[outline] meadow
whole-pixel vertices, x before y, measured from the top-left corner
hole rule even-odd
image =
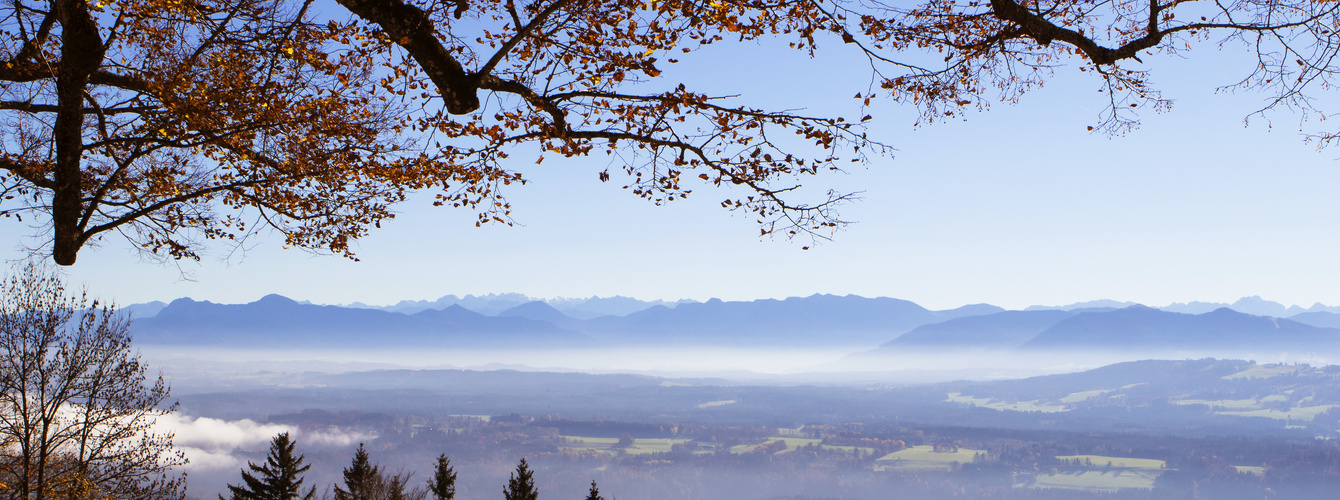
[[[951,470],[953,463],[971,463],[980,454],[985,454],[983,450],[960,448],[950,451],[936,451],[934,446],[926,445],[918,445],[887,454],[876,461],[875,470]]]

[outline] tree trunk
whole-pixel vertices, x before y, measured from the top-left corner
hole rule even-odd
[[[89,12],[86,0],[56,0],[52,5],[62,29],[61,59],[57,72],[56,88],[59,108],[53,129],[53,139],[56,147],[55,186],[52,194],[53,258],[59,265],[73,265],[82,242],[82,230],[79,223],[82,210],[81,168],[83,145],[83,100],[89,77],[100,65],[104,55],[104,48],[95,23]]]

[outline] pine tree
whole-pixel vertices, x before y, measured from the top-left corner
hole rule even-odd
[[[433,477],[429,481],[429,491],[435,500],[453,500],[455,493],[455,483],[457,475],[454,471],[447,456],[443,454],[438,458]]]
[[[508,485],[504,490],[505,500],[538,500],[538,492],[534,484],[533,478],[533,474],[524,458],[522,458],[514,474],[510,477]]]
[[[596,481],[593,480],[586,500],[605,500],[600,494],[597,486]]]
[[[303,479],[301,475],[309,469],[310,465],[303,466],[304,456],[294,457],[295,442],[290,440],[288,433],[280,433],[272,441],[266,463],[260,466],[248,461],[248,467],[255,475],[246,471],[241,472],[244,485],[240,486],[228,485],[233,500],[311,500],[315,498],[314,487],[309,489],[305,495],[301,494]]]
[[[362,443],[360,443],[350,466],[343,471],[345,490],[336,485],[334,495],[336,500],[366,500],[372,498],[380,483],[380,467],[371,465],[368,455]]]

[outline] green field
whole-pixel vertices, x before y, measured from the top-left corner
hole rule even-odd
[[[1091,390],[1089,391],[1084,391],[1073,393],[1060,399],[1060,402],[1065,403],[1075,403],[1087,400],[1112,391],[1110,390]]]
[[[770,444],[775,441],[784,441],[787,445],[786,451],[792,451],[797,445],[802,446],[809,444],[811,442],[818,442],[821,440],[813,439],[789,438],[779,438],[773,437],[761,443],[753,444],[737,445],[730,448],[729,452],[735,454],[749,453],[754,451],[761,447]]]
[[[1091,455],[1069,455],[1067,456],[1056,456],[1057,459],[1070,460],[1079,459],[1080,461],[1089,460],[1093,465],[1093,467],[1105,467],[1110,462],[1113,468],[1162,469],[1166,464],[1164,460],[1121,457]]]
[[[1232,374],[1222,377],[1224,379],[1253,378],[1268,378],[1280,375],[1292,374],[1297,372],[1303,367],[1284,365],[1255,365],[1243,371]]]
[[[616,447],[619,439],[611,437],[560,436],[568,441],[564,448],[573,450],[586,451],[597,451],[617,455],[620,449]],[[634,439],[634,444],[624,449],[625,453],[633,455],[660,452],[668,452],[674,444],[690,442],[690,439],[646,439]]]
[[[693,439],[649,438],[636,438],[633,445],[622,449],[617,446],[619,439],[612,437],[566,436],[559,436],[567,441],[561,448],[577,451],[591,451],[615,455],[622,452],[633,455],[671,451],[672,445],[691,443]],[[820,439],[781,437],[772,437],[760,443],[732,446],[728,452],[738,454],[751,452],[767,444],[778,441],[786,442],[787,448],[779,453],[788,453],[809,445],[816,445],[826,450],[834,450],[853,453],[857,446],[823,445]],[[699,443],[699,453],[710,453],[715,445]],[[863,454],[869,456],[878,452],[875,448],[859,447]]]
[[[935,452],[933,446],[925,445],[915,446],[885,455],[876,461],[875,470],[902,469],[931,469],[948,470],[952,462],[971,463],[976,454],[984,452],[980,450],[961,448],[956,452]]]
[[[1288,396],[1284,394],[1275,394],[1256,399],[1226,400],[1215,400],[1185,399],[1171,402],[1179,405],[1203,405],[1218,409],[1214,414],[1247,417],[1263,417],[1284,420],[1297,420],[1308,421],[1312,420],[1319,414],[1327,411],[1340,405],[1328,405],[1300,406],[1284,410],[1263,408],[1264,403],[1288,401]]]
[[[1260,408],[1260,402],[1254,399],[1234,400],[1211,400],[1189,399],[1178,400],[1172,401],[1173,404],[1182,405],[1204,405],[1212,407],[1217,407],[1234,410],[1251,410]]]
[[[1266,468],[1261,466],[1234,466],[1238,473],[1250,473],[1259,477],[1264,475]]]
[[[723,406],[736,403],[738,400],[721,400],[719,401],[714,401],[698,404],[697,407],[703,409],[712,407]]]
[[[963,395],[960,393],[955,392],[953,393],[948,393],[946,401],[951,402],[969,404],[973,404],[979,406],[985,406],[991,402],[992,398],[977,398],[970,396]]]
[[[1028,486],[1034,488],[1049,488],[1078,489],[1096,491],[1114,491],[1125,488],[1152,488],[1155,480],[1162,471],[1143,469],[1115,469],[1110,471],[1089,470],[1038,475],[1035,482]]]
[[[825,445],[821,444],[821,439],[798,438],[786,437],[772,437],[762,443],[746,445],[738,445],[731,448],[729,452],[738,454],[751,452],[758,448],[770,443],[777,441],[782,441],[786,443],[787,447],[782,453],[792,452],[799,448],[813,444],[827,450],[838,450],[850,453],[858,447],[853,446]],[[862,453],[868,455],[876,452],[875,448],[861,447]]]
[[[448,417],[455,417],[472,418],[481,420],[486,422],[490,421],[491,417],[490,415],[479,415],[457,414],[449,414]]]
[[[1079,489],[1095,491],[1114,491],[1125,488],[1152,488],[1154,481],[1163,471],[1166,464],[1164,460],[1093,455],[1069,455],[1055,457],[1064,460],[1086,460],[1093,465],[1083,469],[1064,470],[1055,474],[1039,474],[1034,482],[1026,486],[1034,488],[1048,488]]]
[[[1222,415],[1230,415],[1248,417],[1264,417],[1285,420],[1299,420],[1308,421],[1313,420],[1316,416],[1340,405],[1317,405],[1319,406],[1297,407],[1286,410],[1272,410],[1264,409],[1237,411],[1221,411],[1216,413]]]
[[[626,452],[634,455],[648,453],[665,452],[669,452],[674,444],[684,444],[690,442],[690,439],[671,439],[667,438],[661,439],[643,439],[639,438],[634,440],[635,444],[627,449]]]
[[[946,401],[958,403],[973,404],[980,407],[990,408],[1002,411],[1039,412],[1049,413],[1066,411],[1065,406],[1061,405],[1046,404],[1039,401],[1005,402],[999,402],[989,398],[976,398],[969,396],[965,396],[960,393],[948,393]]]

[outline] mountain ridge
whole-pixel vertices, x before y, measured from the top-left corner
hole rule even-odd
[[[573,318],[544,301],[529,301],[488,316],[456,303],[442,309],[423,309],[411,314],[372,309],[304,304],[273,293],[249,304],[220,304],[183,298],[163,306],[157,315],[134,320],[131,328],[138,341],[146,344],[275,347],[317,346],[366,348],[399,346],[486,348],[568,348],[636,346],[728,346],[748,348],[845,348],[887,353],[921,349],[1096,349],[1327,348],[1340,347],[1340,329],[1271,317],[1247,314],[1224,308],[1201,314],[1178,313],[1137,305],[1116,309],[1104,308],[1007,311],[984,303],[935,312],[910,301],[895,298],[827,295],[746,301],[711,300],[668,307],[659,304],[624,316],[606,315],[588,319]]]

